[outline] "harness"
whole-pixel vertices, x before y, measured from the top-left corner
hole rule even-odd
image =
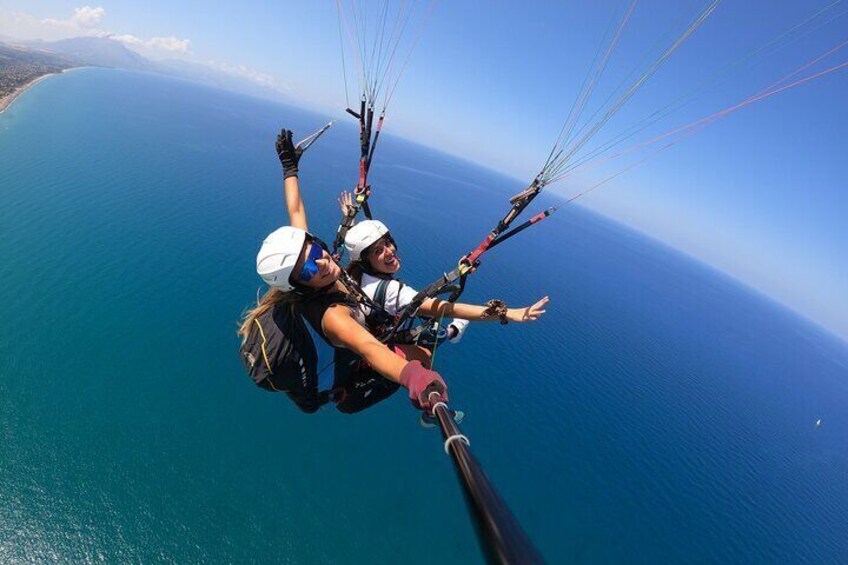
[[[477,269],[481,263],[481,257],[489,250],[552,214],[558,208],[552,207],[540,213],[514,228],[509,228],[517,217],[543,189],[547,182],[538,175],[527,188],[510,199],[511,208],[507,213],[473,251],[460,258],[456,267],[420,291],[409,304],[402,309],[395,318],[395,323],[383,338],[384,343],[391,340],[394,334],[402,329],[409,319],[414,317],[425,300],[450,293],[447,302],[455,302],[464,291],[467,277]]]
[[[383,343],[408,344],[414,344],[426,347],[432,347],[440,344],[447,340],[447,332],[432,318],[422,318],[417,324],[413,317],[407,318],[397,330],[392,331],[395,323],[403,310],[400,306],[400,295],[405,283],[399,279],[382,279],[377,283],[372,301],[382,309],[378,311],[371,310],[366,316],[366,323],[368,327]],[[394,311],[398,313],[393,316],[386,307],[387,293],[388,287],[393,282],[398,283],[397,296]]]

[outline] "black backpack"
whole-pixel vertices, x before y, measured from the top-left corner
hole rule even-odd
[[[303,319],[293,308],[292,304],[281,303],[267,310],[255,319],[246,338],[240,348],[240,356],[248,372],[257,386],[272,392],[285,392],[303,412],[311,413],[316,411],[329,400],[328,395],[318,393],[318,354],[313,340]]]
[[[393,395],[400,385],[382,377],[372,368],[363,365],[361,358],[347,349],[334,348],[334,385],[333,390],[318,392],[318,356],[315,344],[304,320],[292,304],[280,303],[264,312],[255,319],[240,349],[240,356],[249,374],[257,386],[270,392],[285,392],[303,412],[313,413],[326,403],[333,401],[339,411],[350,414],[359,412]]]

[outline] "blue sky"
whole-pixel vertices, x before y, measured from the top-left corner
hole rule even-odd
[[[845,134],[848,129],[848,69],[843,69],[734,112],[652,157],[581,199],[580,203],[638,228],[743,280],[848,339],[848,175]],[[386,130],[502,171],[526,183],[535,175],[555,140],[614,14],[623,14],[629,1],[570,2],[456,1],[436,2],[390,106]],[[150,56],[179,57],[213,64],[232,73],[273,86],[294,102],[341,117],[345,103],[335,2],[329,0],[221,3],[145,1],[103,2],[87,6],[78,2],[5,0],[0,7],[0,36],[53,38],[106,31],[122,37]],[[633,139],[642,140],[736,104],[848,39],[847,1],[726,0],[598,134],[598,142],[687,93],[724,69],[725,78],[700,91],[690,103]],[[646,54],[658,54],[709,2],[690,0],[640,0],[589,103],[590,113],[633,68],[646,69]],[[548,189],[571,195],[623,170],[632,161],[619,160],[552,186]],[[729,66],[831,4],[830,10],[803,34],[729,70]],[[843,48],[796,78],[848,61],[848,48]]]

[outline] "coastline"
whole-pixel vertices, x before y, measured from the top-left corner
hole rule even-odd
[[[17,98],[27,90],[39,82],[52,76],[57,75],[61,73],[46,73],[16,88],[14,91],[0,99],[0,114],[10,107]],[[67,71],[72,70],[79,67],[73,67],[60,71],[63,73]]]

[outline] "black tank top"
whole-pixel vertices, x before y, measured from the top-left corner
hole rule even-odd
[[[344,304],[350,307],[355,307],[357,303],[347,294],[337,290],[318,294],[307,298],[303,301],[297,304],[297,310],[323,340],[330,346],[336,347],[325,335],[322,328],[322,320],[324,315],[329,308],[337,304]]]

